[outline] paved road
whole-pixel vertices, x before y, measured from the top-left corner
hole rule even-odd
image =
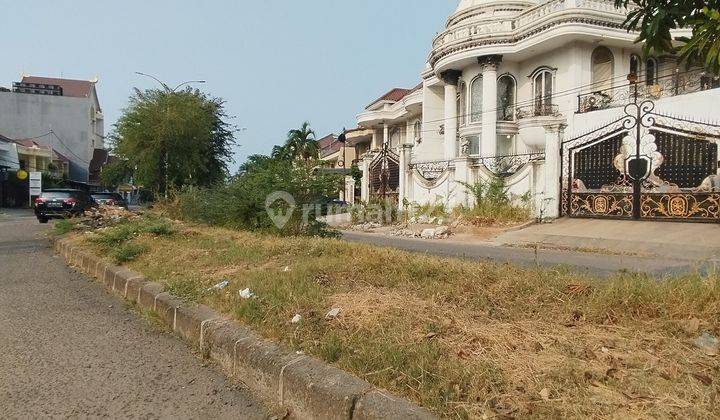
[[[66,268],[62,261],[53,255],[44,234],[46,227],[39,225],[29,212],[0,213],[0,418],[94,418],[98,417],[125,418],[221,418],[266,419],[269,411],[247,391],[231,383],[211,367],[205,366],[182,341],[151,326],[113,297],[107,294],[101,286]]]
[[[345,231],[341,233],[345,240],[402,249],[413,252],[432,254],[442,256],[515,263],[531,267],[537,264],[548,267],[562,265],[581,272],[586,272],[603,277],[610,276],[620,270],[627,270],[635,272],[643,272],[659,276],[677,274],[695,270],[703,272],[709,268],[707,264],[700,264],[694,261],[653,257],[640,257],[545,249],[539,249],[536,256],[534,249],[500,246],[489,244],[461,242],[452,240],[430,240],[398,237],[351,231]]]

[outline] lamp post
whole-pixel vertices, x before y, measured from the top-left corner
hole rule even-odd
[[[169,94],[175,94],[180,87],[194,83],[206,83],[206,80],[191,80],[183,82],[178,85],[172,89],[164,82],[158,78],[152,75],[145,73],[136,71],[135,74],[147,77],[152,79],[159,83],[165,90]],[[165,146],[163,160],[164,158],[164,195],[166,200],[168,197],[168,164],[169,166],[168,157],[168,150]]]

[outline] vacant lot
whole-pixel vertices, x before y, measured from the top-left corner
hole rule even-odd
[[[531,270],[505,265],[438,258],[326,239],[282,238],[170,221],[153,214],[90,234],[74,234],[77,241],[166,285],[172,292],[188,300],[206,303],[250,326],[267,337],[319,357],[380,386],[407,397],[447,418],[490,417],[712,418],[720,416],[720,366],[711,349],[699,349],[693,344],[704,331],[716,336],[720,331],[720,278],[692,276],[660,281],[626,273],[604,282],[560,270]],[[248,287],[255,296],[246,300],[239,292]],[[211,287],[226,278],[230,284],[221,290]],[[341,309],[337,318],[325,318],[333,307]],[[298,314],[303,318],[295,324],[290,320]]]

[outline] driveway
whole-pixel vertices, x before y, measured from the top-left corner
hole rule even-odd
[[[442,256],[512,263],[527,266],[541,265],[545,267],[564,266],[576,271],[583,272],[603,277],[607,277],[621,270],[646,273],[658,276],[674,275],[697,270],[704,273],[713,262],[700,262],[688,259],[677,259],[662,257],[647,257],[602,253],[540,248],[536,250],[531,248],[505,246],[466,238],[458,239],[453,237],[443,240],[418,239],[352,231],[343,231],[342,236],[346,241],[365,243],[378,246],[398,248],[408,251]]]
[[[246,390],[230,381],[199,358],[180,340],[153,327],[117,300],[106,293],[103,287],[68,269],[58,257],[54,256],[45,237],[47,225],[40,225],[29,211],[0,211],[0,351],[0,403],[3,418],[100,418],[225,418],[264,419],[269,417],[269,410]]]

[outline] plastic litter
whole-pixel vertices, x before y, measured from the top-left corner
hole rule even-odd
[[[239,293],[240,297],[244,298],[245,299],[249,299],[255,296],[255,294],[251,292],[252,291],[248,288],[245,289],[240,291]]]
[[[208,289],[208,291],[215,290],[221,290],[228,286],[230,283],[230,281],[228,280],[224,280],[220,282]]]
[[[333,308],[325,315],[326,319],[332,319],[337,318],[341,311],[341,309],[339,308]]]
[[[290,272],[291,270],[292,269],[288,266],[286,266],[283,270],[283,272]]]
[[[720,348],[720,341],[717,337],[707,332],[705,332],[697,338],[694,345],[704,351],[706,355],[714,356],[718,355]]]
[[[300,314],[296,314],[291,320],[292,325],[293,324],[296,324],[300,322],[302,320],[302,316]]]

